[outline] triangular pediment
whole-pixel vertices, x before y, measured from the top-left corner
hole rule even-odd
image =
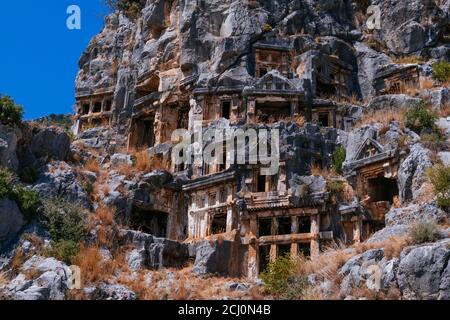
[[[271,71],[258,80],[255,85],[255,88],[261,90],[297,90],[296,86],[288,79],[282,75],[277,71]]]
[[[374,156],[383,152],[383,146],[375,140],[370,138],[369,138],[365,140],[365,141],[360,147],[357,153],[357,155],[355,159],[358,160],[369,158]]]

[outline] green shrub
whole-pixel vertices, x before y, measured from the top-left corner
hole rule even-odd
[[[45,256],[50,257],[54,257],[59,260],[64,262],[69,265],[73,264],[73,260],[77,255],[80,249],[79,243],[74,242],[70,240],[60,240],[52,242],[50,247],[45,249],[42,253]]]
[[[435,128],[435,122],[437,118],[435,114],[431,113],[423,102],[417,104],[409,110],[407,111],[406,116],[406,121],[405,125],[410,129],[418,133],[422,133],[427,131],[432,132]]]
[[[14,186],[12,175],[7,169],[1,168],[0,171],[0,198],[7,198],[15,201],[19,207],[26,220],[31,220],[34,215],[36,214],[39,209],[41,204],[39,196],[34,190],[24,187],[18,184]]]
[[[31,184],[35,183],[38,179],[40,174],[39,170],[35,165],[31,165],[24,168],[20,171],[19,176],[22,182]]]
[[[436,165],[428,169],[427,175],[430,181],[433,186],[434,191],[437,198],[437,204],[441,207],[446,208],[450,208],[450,167],[441,165]]]
[[[6,169],[2,168],[0,168],[0,199],[5,198],[11,198],[12,194],[12,181],[13,181],[11,173]]]
[[[6,125],[20,125],[22,121],[23,111],[22,107],[16,104],[11,97],[7,96],[0,96],[0,122]]]
[[[306,277],[298,274],[297,275],[298,263],[288,255],[278,257],[275,261],[269,263],[266,269],[260,275],[262,280],[264,281],[265,287],[268,293],[278,296],[284,299],[300,299],[308,285],[308,281]]]
[[[450,81],[450,62],[440,61],[435,63],[432,66],[434,77],[438,80],[442,82],[445,82]]]
[[[332,156],[332,166],[335,170],[336,172],[341,174],[342,173],[343,163],[345,161],[346,157],[346,150],[343,146],[339,146],[334,152]]]
[[[16,202],[19,206],[23,214],[27,220],[31,220],[38,211],[41,205],[40,197],[37,192],[29,188],[24,187],[20,185],[16,185],[13,190],[13,197]]]
[[[57,198],[48,199],[43,202],[43,222],[53,240],[56,242],[63,240],[78,243],[84,240],[87,234],[87,215],[84,209],[77,203],[71,202]]]
[[[413,224],[409,231],[409,234],[413,243],[416,244],[420,244],[428,242],[433,242],[438,241],[440,237],[439,230],[437,224],[433,222],[424,221],[420,221]]]
[[[446,139],[444,135],[437,131],[434,132],[421,135],[421,142],[424,146],[425,147],[435,152],[442,150],[446,147]]]

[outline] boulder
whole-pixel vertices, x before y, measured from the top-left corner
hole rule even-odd
[[[366,242],[369,243],[381,243],[386,241],[393,237],[402,237],[407,235],[409,231],[409,225],[395,224],[393,225],[389,225],[373,234]]]
[[[174,268],[181,267],[185,265],[188,261],[189,257],[189,251],[188,246],[179,242],[167,239],[157,238],[153,238],[154,242],[149,244],[146,248],[146,254],[148,258],[147,267],[151,269]]]
[[[421,99],[412,97],[405,94],[391,94],[387,95],[384,95],[376,97],[370,101],[367,107],[368,110],[374,110],[391,109],[395,110],[399,109],[403,107],[412,107],[422,101]]]
[[[450,90],[447,88],[439,88],[432,91],[431,91],[430,97],[431,95],[431,103],[433,110],[439,112],[442,106],[443,107],[446,103],[450,102]]]
[[[45,258],[37,256],[33,256],[22,265],[21,271],[22,273],[31,272],[38,274],[35,278],[29,280],[21,273],[9,283],[8,290],[13,298],[16,300],[63,300],[68,287],[68,282],[71,272],[67,265],[53,258]]]
[[[95,300],[109,300],[113,301],[130,300],[136,300],[137,296],[134,292],[127,288],[123,286],[118,284],[113,284],[101,283],[96,286],[94,290],[90,294],[90,299]]]
[[[116,167],[122,165],[127,165],[131,166],[133,163],[130,155],[124,154],[113,154],[110,160],[112,165]]]
[[[209,241],[205,240],[198,243],[196,247],[196,257],[193,269],[193,272],[198,275],[215,274],[225,276],[229,275],[233,272],[230,267],[233,258],[232,252],[233,248],[233,244],[231,241],[221,240]]]
[[[2,244],[6,242],[17,234],[21,230],[24,225],[24,220],[23,216],[18,207],[15,201],[3,198],[5,199],[0,199],[0,248],[1,250]]]
[[[68,201],[78,202],[82,205],[86,207],[89,205],[88,196],[86,192],[77,180],[75,172],[71,166],[64,162],[56,161],[48,164],[46,170],[38,180],[33,188],[39,194],[41,198],[61,197]]]
[[[429,157],[427,149],[423,148],[420,144],[414,144],[411,148],[408,156],[401,164],[398,170],[398,178],[399,196],[402,203],[415,198],[424,182],[426,169],[432,166],[432,163]]]
[[[447,213],[442,210],[433,202],[429,203],[417,204],[411,204],[407,206],[399,208],[393,208],[386,214],[385,219],[387,226],[403,226],[412,224],[417,221],[426,221],[438,223],[446,221],[450,217]]]
[[[398,284],[404,298],[409,299],[431,299],[446,300],[450,299],[450,264],[448,263],[450,258],[450,239],[446,239],[435,243],[406,248],[402,253],[397,274]]]
[[[374,80],[376,76],[380,69],[384,66],[392,63],[391,58],[385,54],[377,52],[369,47],[365,44],[357,41],[354,45],[356,52],[358,67],[358,77],[362,95],[363,100],[368,100],[376,95],[376,90],[373,85]]]

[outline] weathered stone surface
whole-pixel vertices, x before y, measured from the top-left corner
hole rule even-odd
[[[0,199],[0,248],[1,250],[2,244],[17,234],[21,229],[24,225],[24,218],[17,205],[13,200],[5,199]]]
[[[393,208],[387,213],[385,218],[387,226],[408,225],[420,220],[434,222],[439,223],[444,221],[450,216],[442,210],[434,203],[424,203],[422,204],[411,204],[407,206],[399,208]]]
[[[146,247],[147,252],[146,253],[148,257],[147,266],[151,269],[156,269],[176,267],[180,267],[187,263],[189,257],[189,253],[188,246],[172,240],[158,238],[154,238],[154,242],[149,244],[147,248]]]
[[[432,163],[428,155],[428,151],[419,144],[416,144],[411,147],[410,153],[408,156],[401,164],[398,171],[398,178],[399,194],[401,202],[407,201],[414,198],[416,194],[424,182],[426,169],[432,166]]]
[[[118,167],[116,166],[125,165],[132,165],[132,160],[130,155],[124,154],[116,154],[112,155],[110,160],[111,164],[112,165]]]
[[[397,110],[404,107],[412,107],[417,104],[421,102],[421,99],[412,97],[405,94],[392,94],[390,95],[386,95],[378,96],[371,100],[367,107],[367,108],[371,110],[375,110],[388,109]]]
[[[43,258],[38,256],[34,256],[23,264],[21,271],[25,273],[32,271],[38,274],[36,278],[29,280],[22,274],[19,275],[9,283],[8,290],[13,298],[17,300],[63,300],[68,287],[68,282],[71,272],[67,265],[53,258]]]
[[[70,151],[70,140],[67,134],[62,130],[58,128],[50,127],[45,127],[47,128],[40,129],[36,132],[34,132],[30,145],[30,149],[33,154],[38,158],[45,157],[55,160],[60,160],[64,161],[68,158]]]
[[[382,229],[371,236],[367,241],[367,243],[373,243],[382,242],[380,243],[387,241],[392,237],[402,237],[407,235],[409,230],[409,225],[397,224],[392,225],[388,224],[388,226]]]
[[[399,287],[404,297],[408,299],[450,299],[450,264],[448,263],[450,258],[450,240],[446,239],[436,243],[415,247],[406,248],[402,253],[401,260],[399,264],[397,276]]]
[[[91,300],[136,300],[137,296],[134,292],[127,288],[123,286],[118,284],[113,285],[115,284],[99,283],[90,295]]]
[[[194,267],[193,272],[199,275],[214,274],[225,275],[229,274],[230,259],[233,259],[232,255],[232,243],[229,241],[203,241],[198,243],[196,247],[197,252]]]
[[[406,54],[418,51],[437,42],[439,35],[439,31],[445,24],[447,19],[446,15],[436,3],[430,3],[425,0],[416,0],[410,1],[406,0],[402,0],[394,2],[383,0],[374,0],[370,4],[379,6],[381,10],[381,20],[380,22],[381,30],[377,30],[376,34],[379,39],[385,42],[389,49],[394,52]],[[433,23],[429,24],[423,23],[424,19],[429,17],[433,17]]]
[[[19,129],[15,128],[11,128],[4,125],[0,123],[0,166],[8,168],[15,172],[18,168],[19,164],[16,152],[17,148],[18,141],[21,137],[21,133]]]
[[[76,175],[72,167],[68,163],[57,161],[56,162],[52,162],[47,165],[47,169],[39,179],[33,189],[39,193],[40,197],[44,198],[61,197],[69,201],[78,202],[85,206],[88,206],[88,197],[86,192],[79,183],[76,178]]]
[[[376,91],[373,85],[373,82],[379,70],[384,66],[392,63],[392,60],[385,54],[380,53],[370,48],[365,44],[360,42],[356,42],[354,46],[356,52],[358,64],[358,71],[359,69],[358,77],[363,99],[368,100],[376,95]]]

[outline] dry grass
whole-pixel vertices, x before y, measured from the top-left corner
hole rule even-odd
[[[390,239],[385,242],[384,242],[383,246],[384,250],[384,256],[389,260],[393,258],[398,258],[404,248],[410,245],[410,241],[409,237],[391,237]]]
[[[14,271],[15,272],[19,271],[21,267],[25,261],[26,260],[26,256],[23,251],[22,248],[18,248],[15,252],[14,256],[11,260],[10,265],[10,270]]]
[[[336,173],[335,170],[326,168],[322,168],[318,165],[316,164],[314,164],[310,166],[311,175],[316,176],[322,176],[327,180],[328,180],[340,177],[338,176],[340,175]]]
[[[412,55],[410,56],[396,57],[392,59],[394,63],[399,64],[419,64],[423,62],[423,58],[419,56]]]
[[[365,113],[362,117],[358,123],[358,127],[362,127],[363,125],[379,123],[383,126],[381,130],[387,131],[389,129],[389,125],[392,121],[396,121],[400,123],[401,127],[404,127],[404,123],[406,110],[405,108],[396,109],[391,108],[387,109],[384,109],[372,111]]]
[[[434,85],[433,81],[427,78],[420,78],[420,87],[422,90],[426,90],[431,89],[435,86]]]
[[[148,152],[144,150],[145,151],[139,151],[134,153],[135,162],[134,163],[133,168],[138,171],[146,173],[159,169],[163,169],[164,167],[160,158],[156,156],[150,156]]]
[[[0,273],[0,286],[3,285],[5,285],[9,283],[9,280],[5,273]]]
[[[89,158],[84,165],[84,170],[91,171],[89,172],[99,173],[100,171],[100,166],[97,160],[93,158]]]
[[[417,96],[419,93],[419,88],[414,84],[407,82],[403,82],[400,86],[400,92],[398,93],[405,94],[412,96]]]
[[[86,247],[82,245],[79,252],[74,260],[76,265],[80,267],[82,282],[84,286],[91,283],[108,280],[112,275],[112,269],[108,263],[105,263],[98,247]]]
[[[133,168],[129,165],[125,164],[122,164],[118,166],[117,171],[119,174],[123,175],[128,178],[131,178],[134,174]]]
[[[110,226],[113,224],[116,211],[114,208],[109,208],[103,204],[100,204],[96,211],[96,216],[102,225]]]
[[[448,102],[447,102],[443,105],[441,107],[439,111],[439,113],[440,117],[444,117],[445,118],[450,116],[450,101]]]
[[[306,120],[304,116],[299,115],[295,115],[294,117],[294,121],[299,127],[303,127],[306,122]]]

